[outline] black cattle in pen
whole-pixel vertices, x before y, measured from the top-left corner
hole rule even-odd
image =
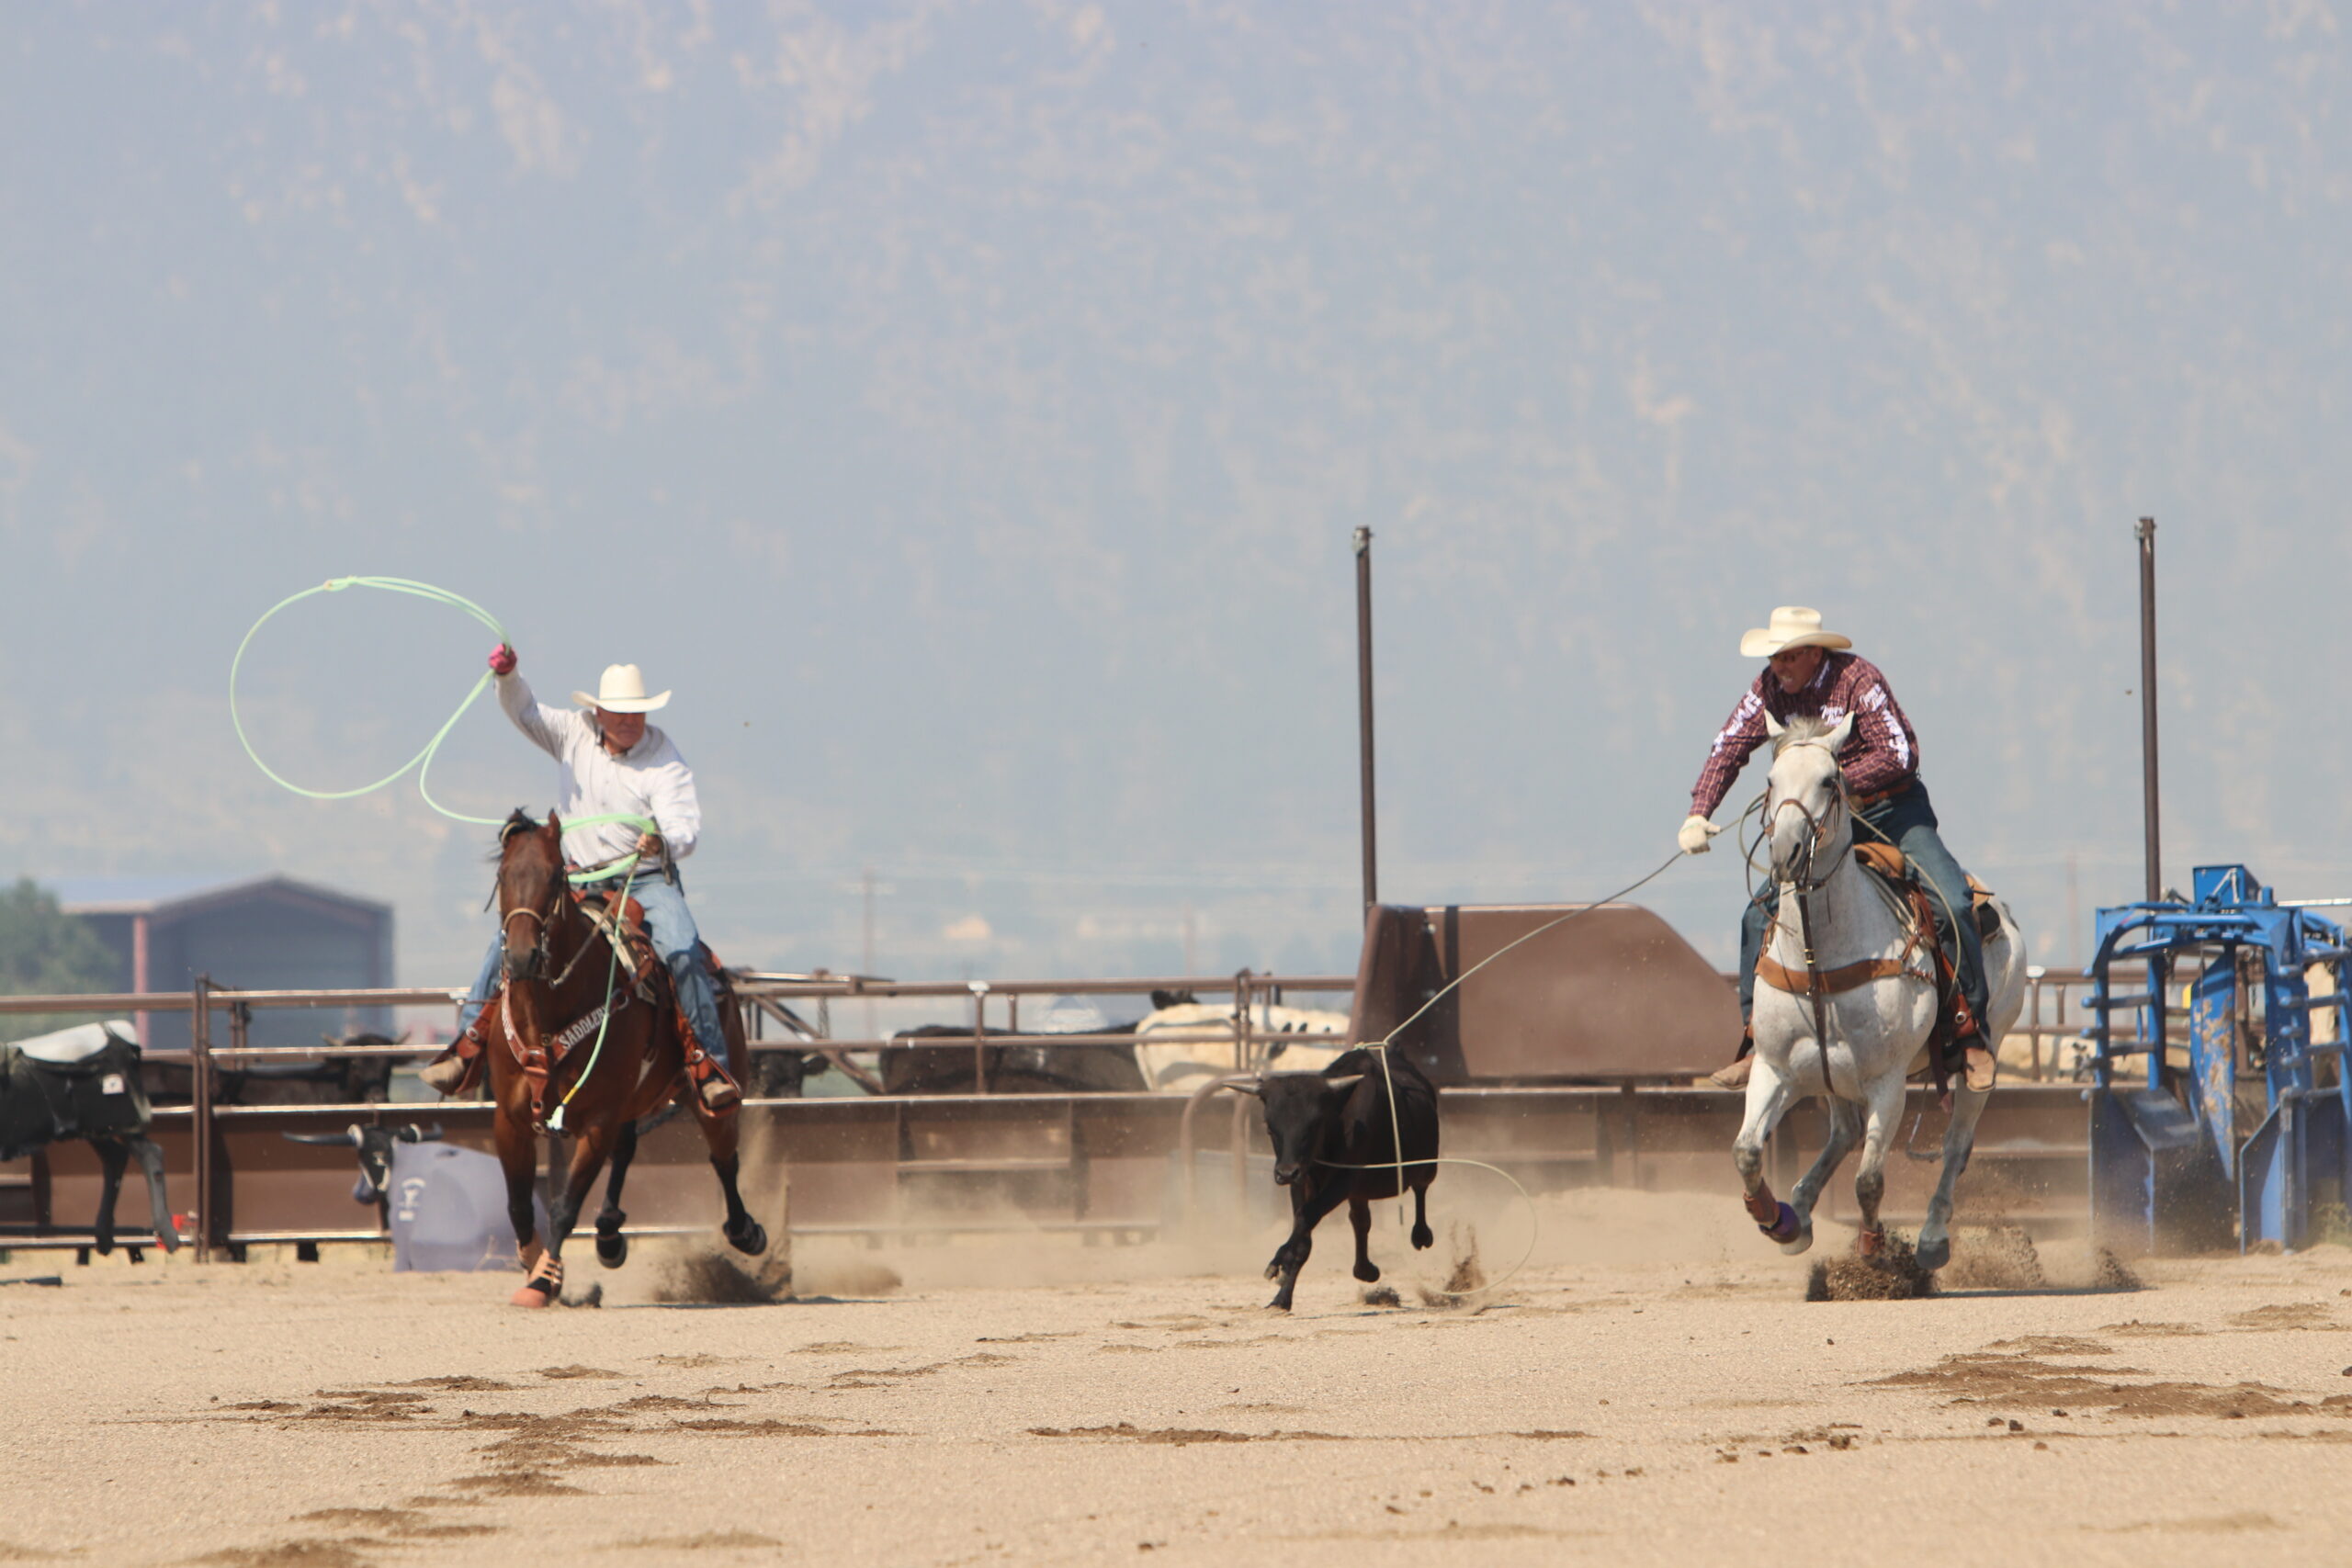
[[[115,1237],[115,1213],[121,1180],[130,1158],[136,1157],[147,1180],[154,1240],[170,1252],[180,1246],[166,1194],[162,1153],[147,1134],[153,1111],[140,1079],[141,1049],[125,1024],[89,1024],[0,1047],[0,1161],[15,1159],[48,1144],[75,1139],[88,1142],[99,1156],[104,1178],[94,1246],[101,1255],[111,1251]]]
[[[213,1075],[215,1105],[260,1106],[369,1104],[388,1102],[392,1072],[410,1054],[399,1052],[388,1055],[331,1056],[313,1061],[292,1059],[216,1063]],[[155,1101],[168,1105],[186,1104],[192,1099],[193,1066],[186,1063],[148,1062],[143,1070],[145,1089]],[[321,1035],[328,1047],[377,1046],[398,1047],[408,1044],[409,1032],[392,1037],[375,1031]]]
[[[1381,1276],[1369,1258],[1370,1201],[1398,1197],[1409,1186],[1416,1204],[1411,1246],[1426,1250],[1434,1241],[1426,1215],[1426,1194],[1440,1148],[1436,1090],[1401,1049],[1358,1048],[1348,1051],[1318,1073],[1277,1073],[1221,1080],[1218,1086],[1258,1097],[1275,1159],[1274,1180],[1291,1190],[1294,1228],[1267,1266],[1266,1276],[1280,1282],[1270,1308],[1290,1310],[1297,1276],[1310,1254],[1312,1232],[1321,1217],[1347,1202],[1355,1240],[1354,1278],[1369,1283]]]

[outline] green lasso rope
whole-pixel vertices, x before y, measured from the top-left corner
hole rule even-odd
[[[432,757],[493,677],[486,670],[458,706],[416,755],[382,778],[358,787],[336,791],[311,790],[283,777],[262,759],[243,729],[237,696],[237,683],[243,660],[254,637],[270,620],[297,603],[319,594],[338,592],[355,586],[409,595],[459,609],[495,633],[502,643],[510,641],[504,629],[486,610],[464,597],[420,581],[392,577],[356,576],[334,579],[289,596],[266,612],[242,638],[232,664],[229,697],[233,729],[250,759],[270,780],[291,792],[314,800],[341,800],[367,795],[391,784],[413,769],[418,771],[419,791],[427,805],[445,817],[470,825],[497,826],[503,820],[469,816],[450,809],[432,798],[427,783]]]
[[[494,633],[502,644],[512,643],[504,628],[487,610],[459,594],[414,580],[379,576],[338,577],[287,597],[260,616],[241,640],[231,666],[229,696],[232,728],[247,755],[266,777],[288,791],[313,800],[343,800],[367,795],[390,784],[413,769],[417,771],[420,795],[430,808],[448,818],[469,825],[498,827],[506,819],[469,816],[443,806],[429,794],[429,769],[436,751],[494,677],[485,670],[461,703],[416,755],[380,779],[354,788],[333,791],[313,790],[285,778],[264,761],[243,729],[236,688],[243,657],[263,626],[286,609],[312,596],[361,587],[412,596],[460,610]],[[588,827],[617,822],[634,825],[643,833],[656,830],[652,819],[633,814],[616,813],[578,817],[566,823],[567,828]],[[639,856],[632,856],[571,878],[576,881],[599,880],[632,874]]]

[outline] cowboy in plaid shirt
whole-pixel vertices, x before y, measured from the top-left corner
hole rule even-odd
[[[1818,611],[1781,606],[1766,627],[1748,631],[1742,639],[1741,653],[1770,660],[1715,739],[1692,792],[1690,813],[1678,834],[1686,853],[1704,853],[1720,828],[1710,820],[1756,749],[1767,739],[1766,716],[1783,725],[1797,716],[1816,716],[1833,723],[1851,714],[1855,725],[1838,758],[1858,824],[1901,849],[1915,869],[1941,896],[1934,901],[1938,935],[1955,963],[1959,986],[1972,1021],[1983,1019],[1988,997],[1981,939],[1973,919],[1951,917],[1972,908],[1967,876],[1942,843],[1932,802],[1919,775],[1917,741],[1884,676],[1872,663],[1850,652],[1850,638],[1823,629]],[[1744,1024],[1752,1012],[1756,966],[1778,905],[1778,886],[1768,883],[1744,912],[1737,990]],[[1970,1087],[1990,1088],[1995,1063],[1979,1034],[1965,1037]],[[1750,1070],[1752,1038],[1744,1031],[1736,1060],[1712,1077],[1723,1088],[1744,1088]]]

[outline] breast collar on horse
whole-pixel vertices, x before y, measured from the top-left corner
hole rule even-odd
[[[1817,1044],[1826,1051],[1827,1044],[1825,994],[1814,944],[1809,895],[1820,891],[1835,873],[1838,862],[1833,861],[1828,869],[1815,875],[1796,877],[1790,884],[1797,908],[1799,938],[1805,964],[1805,991],[1810,1000]],[[1803,801],[1789,797],[1769,806],[1764,829],[1768,840],[1780,810],[1792,807],[1797,810],[1814,832],[1805,859],[1807,873],[1814,871],[1813,859],[1831,835],[1839,808],[1850,813],[1844,777],[1840,768],[1832,807],[1816,818]],[[1830,750],[1824,741],[1797,739],[1782,750],[1809,746]]]

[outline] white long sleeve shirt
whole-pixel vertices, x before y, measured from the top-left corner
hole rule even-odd
[[[641,879],[659,873],[664,863],[691,855],[700,834],[701,817],[692,772],[664,731],[649,724],[639,742],[617,757],[604,749],[598,727],[590,713],[537,704],[526,680],[515,672],[496,679],[500,705],[521,732],[559,761],[561,778],[558,811],[567,823],[562,841],[566,858],[575,865],[593,866],[628,853],[634,847],[640,829],[627,822],[607,822],[577,829],[568,826],[572,818],[624,813],[653,819],[664,851],[640,863],[636,873]]]

